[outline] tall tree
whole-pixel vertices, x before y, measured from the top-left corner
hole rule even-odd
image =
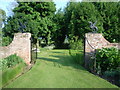
[[[33,38],[36,39],[37,39],[37,35],[39,31],[38,30],[39,23],[35,20],[33,20],[31,15],[26,15],[23,13],[15,13],[14,16],[8,18],[7,20],[7,24],[5,24],[5,26],[3,30],[4,37],[9,36],[11,38],[13,38],[14,34],[15,33],[19,32],[23,33],[26,32],[30,32],[31,33]]]
[[[6,19],[6,14],[4,10],[0,9],[0,46],[2,46],[2,26],[3,26]]]
[[[66,34],[65,24],[64,17],[64,13],[65,12],[61,11],[61,9],[59,9],[54,16],[54,18],[53,19],[56,25],[56,31],[54,33],[54,37],[55,45],[60,48],[61,47],[63,47]]]
[[[1,28],[6,18],[6,14],[4,10],[0,9],[0,26]]]
[[[106,2],[92,3],[94,4],[96,8],[99,12],[103,19],[103,26],[104,30],[103,35],[104,33],[105,38],[111,42],[113,42],[115,39],[115,42],[120,42],[119,38],[117,37],[120,37],[120,27],[119,29],[120,25],[119,22],[120,24],[120,1],[118,2]]]
[[[90,26],[89,21],[95,22],[97,21],[96,27],[97,25],[98,29],[98,32],[103,32],[102,23],[102,19],[99,13],[95,8],[93,4],[88,2],[87,3],[83,2],[69,2],[67,5],[66,9],[65,10],[65,22],[66,26],[65,24],[67,30],[67,34],[68,34],[70,39],[72,39],[74,37],[79,37],[77,38],[82,39],[84,38],[84,34],[88,32],[92,32],[92,31],[89,26]]]
[[[53,28],[54,24],[52,21],[52,18],[56,9],[55,8],[55,4],[52,2],[18,2],[18,7],[17,7],[12,11],[14,11],[14,15],[8,19],[8,23],[6,25],[4,29],[5,35],[7,34],[8,35],[11,37],[13,37],[13,35],[15,32],[19,32],[18,28],[21,27],[21,23],[23,27],[25,27],[27,28],[24,28],[24,32],[28,32],[32,33],[32,35],[36,44],[37,40],[37,38],[41,36],[41,37],[45,38],[46,42],[46,44],[49,44],[50,38],[52,34],[51,34],[54,30],[53,31],[54,27]],[[44,34],[41,32],[45,32]]]

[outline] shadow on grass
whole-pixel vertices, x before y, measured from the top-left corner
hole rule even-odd
[[[85,68],[78,64],[73,61],[71,56],[66,56],[60,55],[62,56],[58,55],[51,55],[49,56],[57,58],[59,59],[46,58],[42,57],[38,57],[38,59],[41,59],[45,61],[53,62],[54,66],[56,67],[57,66],[61,68],[63,66],[67,66],[77,69],[81,70],[85,70],[86,72]]]

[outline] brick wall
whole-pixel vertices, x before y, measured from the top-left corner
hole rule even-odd
[[[86,33],[85,36],[85,66],[87,69],[88,64],[90,61],[90,56],[93,56],[94,54],[96,49],[102,49],[104,46],[104,48],[107,47],[115,47],[120,49],[120,44],[119,46],[120,42],[119,44],[117,43],[111,43],[106,40],[102,35],[101,33]]]
[[[31,34],[29,33],[16,33],[14,36],[14,38],[11,44],[7,46],[3,47],[0,47],[0,55],[1,57],[0,58],[5,58],[13,54],[16,54],[25,60],[26,64],[30,65],[31,57],[31,42],[30,37],[31,39]]]

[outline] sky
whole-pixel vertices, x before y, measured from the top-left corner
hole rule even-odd
[[[17,3],[13,0],[0,0],[0,8],[4,10],[5,10],[7,16],[9,16],[13,14],[13,11],[12,13],[11,8],[15,8],[14,7],[10,5]],[[59,10],[57,9],[62,8],[63,9],[66,5],[69,0],[52,0],[54,1],[56,5],[56,9]]]
[[[64,9],[64,8],[69,0],[52,0],[54,1],[56,5],[56,9],[58,10],[60,8]]]
[[[11,8],[14,8],[10,6],[12,5],[10,4],[15,3],[14,0],[0,0],[0,8],[4,10],[5,11],[7,16],[11,15],[12,13]]]
[[[14,13],[11,11],[11,8],[14,8],[15,2],[14,0],[0,0],[0,8],[6,11],[6,14],[8,16],[12,15]],[[62,8],[63,9],[66,5],[69,0],[53,0],[55,2],[57,11],[59,8]],[[78,2],[82,0],[71,0],[76,2],[76,1]],[[49,0],[46,0],[49,1]],[[11,5],[11,4],[13,4]],[[91,1],[92,1],[92,0]],[[94,1],[94,0],[93,0]],[[105,1],[105,0],[104,0]],[[109,0],[108,0],[109,1]],[[120,0],[119,1],[120,1]],[[13,5],[13,6],[12,5]]]

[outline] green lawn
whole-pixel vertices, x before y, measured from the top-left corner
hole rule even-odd
[[[79,65],[77,65],[72,62],[71,61],[68,50],[43,50],[45,51],[41,51],[38,55],[38,58],[35,65],[34,65],[32,69],[20,77],[16,79],[16,80],[12,82],[7,86],[5,87],[10,88],[115,88],[118,86],[113,85],[105,80],[102,79],[92,74],[87,71],[82,67]]]

